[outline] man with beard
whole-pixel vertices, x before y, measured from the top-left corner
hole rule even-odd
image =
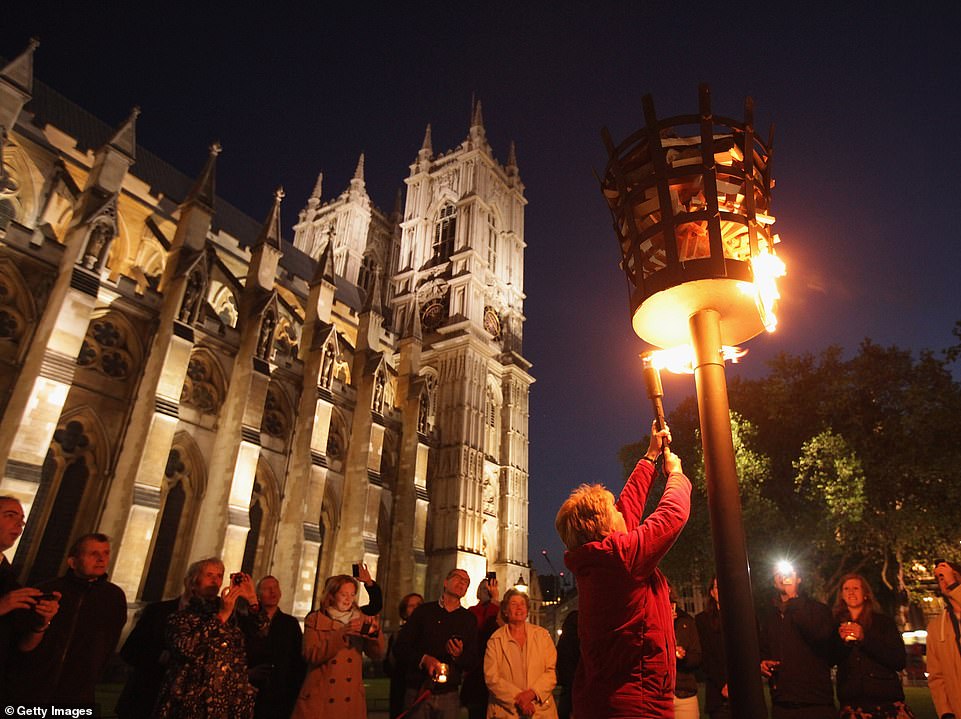
[[[169,653],[169,664],[154,713],[156,719],[173,719],[202,716],[212,719],[250,719],[253,715],[255,689],[248,681],[244,636],[237,624],[235,613],[239,600],[243,598],[254,613],[259,609],[250,576],[239,572],[231,576],[230,584],[221,591],[224,575],[224,564],[219,558],[202,559],[189,568],[188,577],[193,576],[190,599],[186,607],[173,613],[168,619],[165,632],[166,649]]]

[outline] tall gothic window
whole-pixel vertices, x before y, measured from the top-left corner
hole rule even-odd
[[[488,266],[491,271],[496,271],[496,267],[498,247],[497,231],[494,222],[493,216],[489,216],[488,223],[488,247],[487,258]]]
[[[358,277],[358,285],[364,290],[369,292],[373,278],[373,276],[375,261],[370,255],[365,255],[363,258]]]
[[[249,509],[249,519],[250,525],[245,544],[245,549],[242,561],[242,571],[253,575],[257,556],[258,548],[265,513],[264,506],[263,490],[259,482],[255,482],[252,493],[251,502]]]
[[[435,260],[442,261],[447,260],[453,251],[456,231],[456,210],[452,204],[447,204],[440,211],[435,228],[433,243],[433,256]]]
[[[499,455],[498,408],[497,399],[489,386],[486,393],[485,410],[485,433],[486,437],[485,448],[485,453],[488,457],[495,458]]]
[[[182,476],[185,468],[176,449],[172,449],[168,457],[168,479],[172,479],[174,483],[170,487],[166,495],[162,512],[156,531],[156,536],[142,595],[142,599],[149,602],[158,601],[164,598],[164,592],[185,505],[187,499]],[[172,470],[174,475],[169,475]]]

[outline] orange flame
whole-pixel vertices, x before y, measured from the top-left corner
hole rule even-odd
[[[774,311],[776,303],[780,296],[777,286],[776,280],[786,274],[786,267],[783,261],[775,255],[772,249],[762,240],[760,244],[760,251],[751,261],[754,278],[754,287],[756,291],[756,301],[761,320],[767,332],[773,332],[777,325],[777,318]],[[773,244],[781,241],[778,235],[774,235]]]
[[[645,353],[642,357],[649,357],[649,361],[654,368],[678,374],[693,374],[694,354],[692,345],[682,345],[672,348]],[[722,360],[736,363],[747,354],[749,350],[738,347],[724,346],[720,349]]]

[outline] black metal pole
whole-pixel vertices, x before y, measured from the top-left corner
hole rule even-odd
[[[727,666],[729,696],[733,716],[739,719],[766,719],[768,715],[761,682],[759,646],[740,502],[723,359],[721,355],[720,316],[716,310],[705,309],[692,314],[689,322],[695,357],[694,369],[717,577],[720,610]]]

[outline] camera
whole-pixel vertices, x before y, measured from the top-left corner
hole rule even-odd
[[[234,573],[230,574],[231,583],[234,585],[238,585],[242,584],[244,580],[244,576],[242,572]]]
[[[486,573],[486,578],[489,582],[492,581],[496,581],[497,577],[496,572],[492,571]]]
[[[352,575],[355,579],[360,577],[360,564],[355,563],[353,564],[352,565]]]
[[[364,621],[360,629],[360,636],[367,636],[371,634],[372,623],[369,621]]]

